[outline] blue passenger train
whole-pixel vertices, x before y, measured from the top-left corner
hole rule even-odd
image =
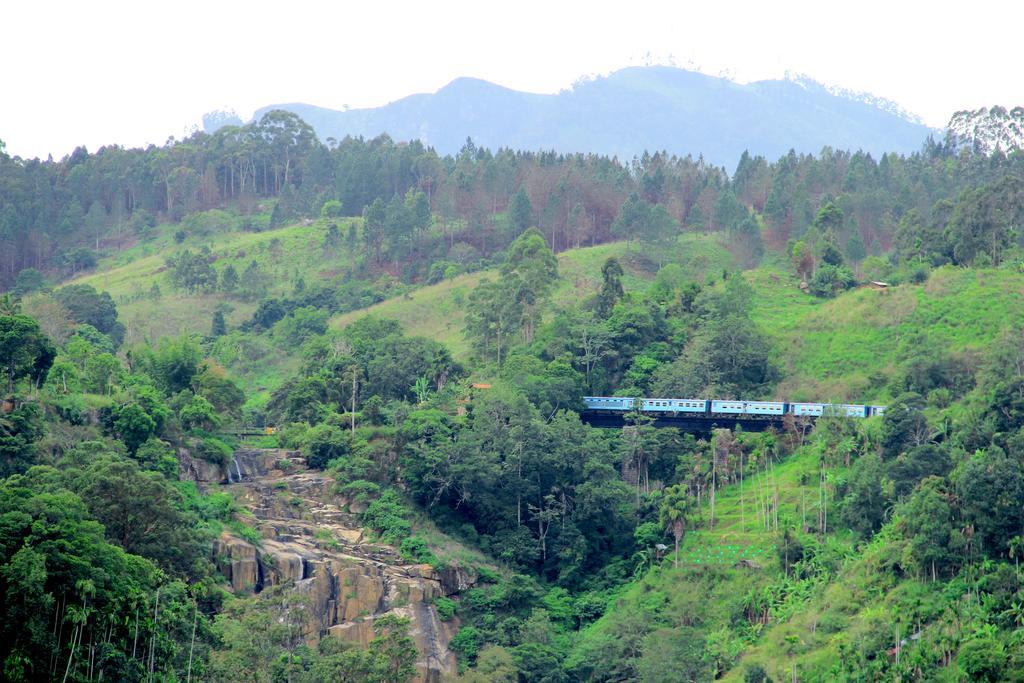
[[[705,399],[645,398],[637,399],[624,397],[583,397],[588,410],[625,413],[638,409],[635,402],[640,401],[639,411],[647,413],[699,416],[738,415],[756,417],[780,417],[789,414],[799,417],[841,416],[862,418],[885,414],[886,405],[800,403]]]

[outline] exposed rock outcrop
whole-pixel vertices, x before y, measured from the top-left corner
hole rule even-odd
[[[365,646],[374,638],[373,620],[389,613],[410,619],[410,632],[418,651],[418,681],[438,681],[456,672],[456,661],[448,646],[457,624],[441,621],[431,601],[440,596],[456,594],[469,588],[478,580],[474,571],[447,567],[440,573],[429,565],[404,562],[393,547],[369,542],[354,513],[350,512],[345,500],[334,494],[334,482],[326,474],[306,469],[298,453],[274,450],[245,450],[238,452],[223,479],[250,512],[262,539],[259,547],[225,532],[214,545],[215,558],[235,592],[258,592],[271,586],[290,585],[304,596],[309,608],[303,635],[312,643],[324,636],[338,637]]]
[[[181,479],[194,482],[205,488],[211,485],[237,483],[254,480],[263,477],[280,477],[293,468],[303,468],[303,459],[297,451],[292,451],[273,449],[241,449],[235,452],[231,461],[223,465],[207,461],[195,456],[191,448],[178,448],[179,475]]]
[[[223,470],[221,466],[193,456],[192,452],[186,448],[178,448],[179,476],[182,480],[195,482],[203,487],[219,483],[225,478]]]
[[[234,591],[238,592],[258,590],[262,588],[260,561],[256,547],[245,541],[225,533],[215,540],[213,546],[213,552],[223,573],[230,583]]]

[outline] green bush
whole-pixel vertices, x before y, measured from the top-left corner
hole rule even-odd
[[[319,309],[309,306],[297,308],[290,314],[275,322],[272,328],[272,335],[276,341],[287,348],[297,349],[310,337],[321,335],[326,332],[328,319],[330,315],[327,310]]]
[[[343,204],[340,200],[331,200],[325,201],[321,208],[321,218],[336,218],[343,215]]]
[[[161,472],[167,478],[173,480],[177,478],[178,468],[178,462],[173,450],[165,443],[154,437],[151,437],[136,449],[134,457],[143,468]]]
[[[365,502],[379,495],[381,490],[379,485],[373,482],[368,481],[360,479],[338,486],[338,492],[356,502]]]
[[[972,639],[963,644],[957,657],[957,663],[971,681],[996,681],[1001,679],[1001,675],[1005,666],[1007,656],[1003,644],[998,640],[990,636],[983,636]]]
[[[411,532],[411,525],[407,518],[408,513],[396,492],[391,489],[386,489],[380,498],[372,502],[362,516],[362,521],[379,534],[382,541],[390,544],[394,544],[407,537]]]
[[[209,430],[219,428],[221,420],[212,404],[204,397],[200,395],[193,395],[190,400],[179,410],[179,418],[186,429],[197,429]]]
[[[840,292],[854,286],[855,280],[849,269],[844,266],[831,265],[826,263],[818,268],[808,285],[809,290],[814,296],[825,298],[833,297]]]
[[[76,425],[82,425],[86,424],[88,417],[88,409],[85,401],[81,395],[75,394],[70,394],[65,396],[61,396],[54,404],[59,416],[71,424]]]
[[[450,621],[454,616],[457,608],[457,604],[453,599],[442,596],[435,599],[433,603],[438,614],[439,619],[445,622]]]
[[[308,430],[302,438],[303,443],[302,450],[308,466],[317,469],[325,469],[329,462],[351,453],[351,443],[349,434],[337,426],[326,424],[320,424]]]
[[[438,560],[430,550],[425,540],[419,536],[411,536],[403,539],[400,545],[400,554],[403,560],[434,564]]]
[[[310,429],[309,425],[304,422],[292,422],[279,427],[276,435],[277,447],[284,449],[300,449],[306,440],[306,436]]]
[[[483,639],[481,633],[475,628],[471,626],[467,626],[460,629],[452,639],[449,644],[449,649],[454,652],[466,658],[469,663],[475,661]]]
[[[306,465],[321,470],[326,468],[330,462],[351,453],[352,447],[351,438],[348,433],[339,427],[332,425],[321,424],[309,429],[302,438],[302,454],[306,459]]]
[[[207,436],[197,441],[195,445],[198,457],[208,462],[225,467],[229,465],[233,456],[232,450],[229,446],[219,439]]]
[[[178,481],[173,484],[180,494],[182,499],[184,509],[194,512],[202,519],[209,522],[228,523],[239,509],[235,500],[230,494],[223,492],[212,492],[204,494],[199,491],[195,483],[190,481]]]
[[[744,672],[744,683],[771,683],[772,679],[768,675],[766,671],[762,665],[755,663],[748,666]]]
[[[484,583],[491,583],[495,584],[501,582],[501,576],[496,572],[487,567],[479,566],[476,569],[479,582]]]
[[[228,528],[235,534],[252,545],[259,546],[263,538],[257,530],[237,520],[232,520],[227,523]]]

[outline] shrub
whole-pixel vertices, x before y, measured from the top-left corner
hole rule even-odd
[[[151,234],[156,225],[156,220],[152,213],[144,209],[137,209],[133,214],[129,222],[129,226],[138,237],[146,237]]]
[[[768,675],[766,671],[762,665],[756,663],[748,666],[744,672],[744,683],[771,683],[772,679]]]
[[[306,436],[310,430],[309,425],[303,422],[290,422],[278,428],[276,435],[277,447],[285,449],[294,449],[301,448],[306,440]]]
[[[214,233],[223,233],[238,230],[240,226],[239,219],[227,212],[217,209],[213,209],[208,211],[189,214],[182,221],[182,225],[189,234],[204,236]]]
[[[490,583],[495,584],[501,582],[501,576],[496,572],[487,567],[479,566],[476,569],[478,577],[478,581],[481,583]]]
[[[419,536],[411,536],[402,540],[400,546],[400,554],[403,560],[434,564],[438,560],[430,550],[425,540]]]
[[[449,649],[466,658],[471,663],[474,661],[479,651],[482,639],[480,632],[475,628],[471,626],[467,626],[460,629],[452,639],[449,644]]]
[[[251,544],[257,546],[261,545],[262,537],[259,531],[237,520],[232,520],[227,523],[228,528],[239,537]]]
[[[59,416],[64,420],[71,424],[80,426],[86,424],[88,417],[88,412],[86,403],[83,397],[78,394],[71,394],[66,396],[62,396],[55,402],[55,407]]]
[[[321,218],[336,218],[343,215],[343,203],[338,200],[328,200],[321,206]]]
[[[151,437],[136,449],[134,456],[142,467],[160,472],[169,479],[176,479],[178,470],[178,462],[173,450],[165,443],[154,437]]]
[[[200,395],[193,395],[189,401],[179,410],[179,417],[185,429],[215,429],[220,426],[221,421],[212,404],[204,397]]]
[[[310,337],[325,334],[329,315],[328,311],[306,306],[297,308],[290,314],[274,323],[272,333],[275,339],[282,345],[289,348],[297,348]]]
[[[454,617],[457,608],[457,604],[453,599],[442,596],[435,599],[433,604],[438,614],[439,620],[446,622],[450,620]]]
[[[330,461],[345,456],[351,452],[350,436],[336,425],[320,424],[308,430],[303,438],[302,451],[306,458],[306,462],[309,467],[319,469],[325,469]]]
[[[996,681],[1000,679],[1006,660],[1006,654],[1003,644],[992,636],[983,636],[971,640],[963,644],[957,657],[957,663],[971,681]]]
[[[380,495],[380,486],[374,482],[358,479],[339,486],[339,492],[356,502],[366,502],[372,498]]]
[[[33,268],[27,268],[19,271],[13,290],[16,295],[23,295],[37,291],[41,289],[45,286],[45,278],[41,272]]]
[[[817,297],[828,298],[833,297],[840,292],[854,286],[855,280],[849,269],[844,266],[825,264],[817,269],[808,286],[810,292]]]
[[[372,502],[362,516],[362,521],[368,526],[377,532],[385,543],[394,544],[409,535],[411,531],[411,525],[406,518],[408,514],[397,493],[391,489],[386,489],[380,498]]]
[[[233,455],[232,449],[222,441],[213,437],[206,437],[196,442],[197,455],[205,461],[225,467],[231,462]]]
[[[134,403],[130,403],[121,407],[117,410],[114,425],[115,431],[128,448],[130,452],[135,453],[140,446],[156,432],[156,423],[141,407]]]

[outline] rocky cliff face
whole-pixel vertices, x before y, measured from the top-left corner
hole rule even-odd
[[[374,637],[372,620],[389,613],[411,619],[410,633],[419,651],[418,681],[437,681],[456,672],[455,656],[447,649],[457,624],[442,622],[430,601],[439,596],[455,594],[472,586],[477,577],[462,569],[447,569],[439,574],[430,566],[404,562],[394,548],[369,542],[355,515],[348,511],[347,502],[333,493],[334,481],[322,473],[306,469],[299,453],[275,450],[239,451],[225,472],[212,473],[192,464],[197,480],[230,487],[245,507],[251,511],[263,539],[258,546],[226,533],[214,543],[214,556],[235,592],[258,592],[270,586],[288,585],[304,595],[309,606],[304,635],[311,643],[322,637],[339,637],[364,646]]]

